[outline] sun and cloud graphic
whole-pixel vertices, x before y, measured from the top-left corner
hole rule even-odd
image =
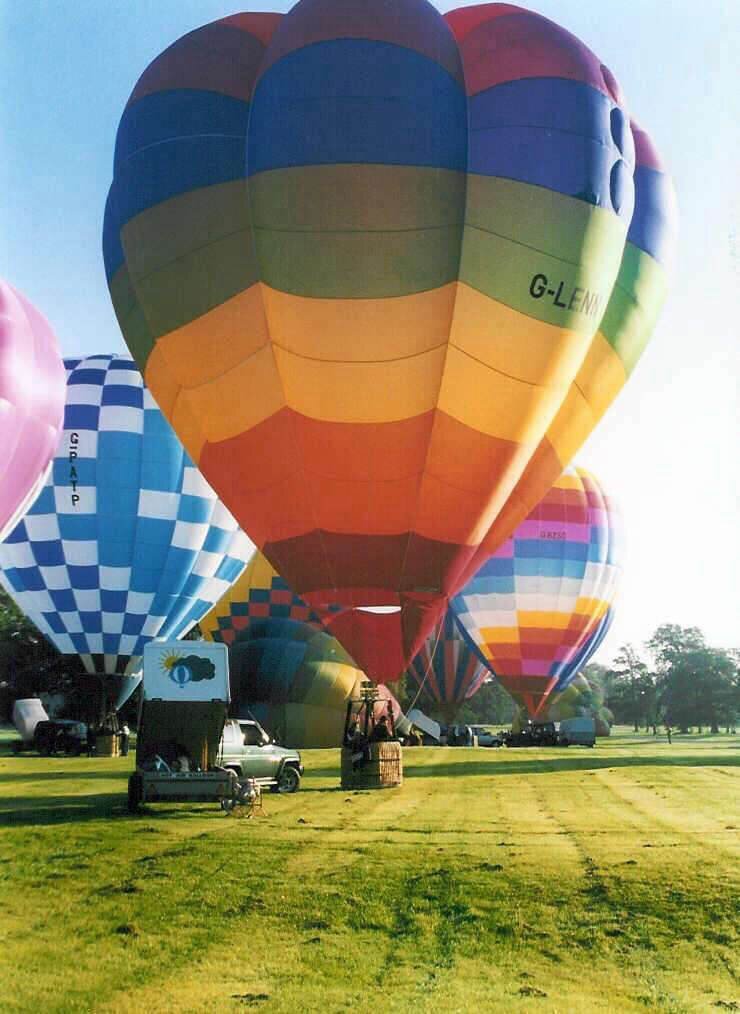
[[[181,653],[168,651],[162,655],[161,664],[164,671],[168,673],[170,680],[180,687],[184,687],[191,682],[199,682],[215,678],[215,666],[210,660],[193,654],[185,655]]]

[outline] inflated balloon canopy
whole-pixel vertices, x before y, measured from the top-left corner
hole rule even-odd
[[[567,688],[601,643],[611,624],[621,567],[619,556],[619,518],[613,502],[593,475],[579,468],[568,468],[510,537],[452,600],[450,608],[469,644],[519,704],[533,717],[541,715],[550,696]]]
[[[145,386],[136,364],[127,356],[104,355],[64,361],[68,372],[67,397],[62,436],[48,481],[30,511],[0,547],[0,579],[21,609],[62,654],[79,655],[88,673],[121,675],[138,670],[144,645],[153,638],[175,638],[187,632],[224,593],[244,567],[254,548],[190,459]]]
[[[486,4],[441,14],[425,0],[301,0],[286,14],[238,14],[198,29],[173,44],[143,72],[121,117],[104,229],[104,256],[111,295],[124,336],[162,410],[225,503],[291,588],[311,607],[348,606],[331,627],[373,679],[393,679],[404,669],[455,593],[545,494],[624,384],[650,336],[663,299],[674,220],[671,184],[649,139],[630,119],[616,78],[582,42],[549,20],[509,4]],[[360,611],[395,605],[395,614]]]
[[[0,446],[0,541],[7,536],[41,491],[61,433],[66,389],[66,377],[56,336],[46,319],[23,295],[6,282],[0,280],[0,420],[2,427]]]

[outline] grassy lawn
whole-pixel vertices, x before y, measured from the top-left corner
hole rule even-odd
[[[622,733],[590,750],[415,749],[405,751],[405,784],[395,791],[348,793],[338,789],[338,751],[306,751],[304,787],[293,797],[266,796],[264,817],[240,821],[211,806],[153,806],[133,818],[125,812],[126,779],[134,759],[13,757],[0,742],[0,1008],[4,1011],[186,1012],[255,1009],[266,1012],[339,1011],[489,1011],[592,1012],[740,1010],[738,923],[740,828],[738,781],[740,737],[640,737]]]

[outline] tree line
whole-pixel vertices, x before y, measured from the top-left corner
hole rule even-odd
[[[598,688],[616,724],[631,724],[636,732],[643,727],[648,731],[667,726],[688,734],[691,730],[735,733],[740,715],[740,651],[716,649],[708,645],[700,629],[673,624],[662,624],[645,644],[648,653],[648,661],[630,644],[623,645],[610,667],[593,663],[583,670],[590,684]]]

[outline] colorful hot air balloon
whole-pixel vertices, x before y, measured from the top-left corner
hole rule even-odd
[[[152,638],[176,638],[197,622],[239,574],[253,548],[193,464],[144,385],[135,363],[128,356],[98,356],[64,361],[69,375],[63,433],[50,478],[33,507],[0,548],[2,581],[19,606],[63,655],[78,655],[88,673],[113,678],[136,671],[145,644]]]
[[[366,678],[336,639],[313,625],[295,620],[277,617],[259,618],[253,617],[247,627],[237,631],[229,650],[233,710],[241,716],[250,712],[285,745],[301,748],[341,746],[348,700],[359,695],[359,683]],[[384,709],[392,695],[384,688],[386,695],[381,705]],[[394,698],[396,712],[401,713]]]
[[[0,279],[0,415],[2,438],[0,445],[0,542],[6,537],[38,495],[45,481],[58,443],[63,421],[66,379],[56,337],[48,322],[23,295]]]
[[[456,712],[463,702],[473,696],[490,674],[488,669],[469,646],[451,614],[448,610],[442,621],[428,638],[408,669],[408,674],[425,695],[439,705],[447,722],[452,722]]]
[[[579,40],[541,16],[507,4],[484,4],[441,15],[424,0],[300,0],[288,14],[237,14],[189,33],[161,54],[140,77],[121,119],[104,227],[104,253],[111,296],[124,335],[163,411],[214,488],[297,595],[316,610],[341,605],[330,626],[373,680],[393,679],[406,667],[454,594],[545,493],[618,391],[649,335],[664,287],[655,238],[665,231],[665,178],[639,151],[614,76]],[[635,180],[644,191],[643,212],[634,217]]]
[[[206,638],[231,645],[252,620],[269,618],[287,619],[322,627],[322,620],[318,613],[295,594],[262,554],[256,551],[242,574],[200,621],[200,628]]]
[[[551,693],[565,689],[587,659],[589,643],[602,637],[615,595],[619,571],[616,513],[613,505],[592,475],[578,468],[569,468],[508,540],[451,602],[451,608],[467,639],[518,703],[523,704],[532,718],[540,715]]]

